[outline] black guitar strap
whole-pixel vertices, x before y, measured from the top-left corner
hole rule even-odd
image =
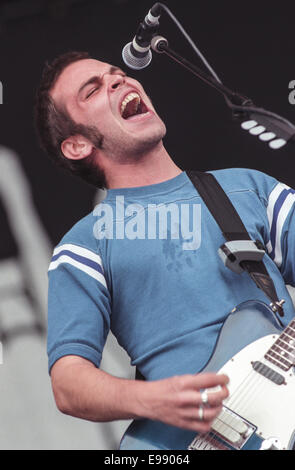
[[[285,301],[279,301],[274,284],[262,260],[265,250],[260,241],[252,241],[244,225],[232,203],[214,176],[210,173],[191,171],[186,171],[187,174],[218,224],[227,242],[220,249],[220,253],[226,266],[237,272],[247,271],[256,284],[266,295],[271,301],[271,307],[273,311],[281,316],[285,315],[281,304]]]

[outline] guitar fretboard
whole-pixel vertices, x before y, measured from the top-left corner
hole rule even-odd
[[[295,319],[293,319],[286,328],[280,335],[269,350],[267,352],[264,357],[284,371],[288,371],[295,363]]]

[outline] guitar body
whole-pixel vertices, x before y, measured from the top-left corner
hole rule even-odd
[[[214,422],[210,433],[205,435],[167,425],[163,423],[144,419],[133,421],[124,435],[120,446],[120,450],[184,450],[189,448],[199,450],[230,450],[291,449],[295,439],[295,378],[293,366],[286,370],[264,358],[265,355],[280,336],[284,333],[272,311],[265,303],[257,301],[248,301],[240,305],[229,315],[222,328],[213,353],[203,372],[214,372],[225,373],[230,379],[228,387],[230,394],[224,402],[224,409]],[[291,346],[294,340],[290,339]]]

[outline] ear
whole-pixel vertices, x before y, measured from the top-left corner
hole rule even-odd
[[[86,138],[80,135],[74,135],[76,136],[71,136],[62,142],[61,147],[62,152],[66,158],[74,160],[80,160],[89,156],[93,149],[93,144]]]

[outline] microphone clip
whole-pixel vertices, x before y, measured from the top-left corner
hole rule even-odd
[[[146,20],[142,21],[144,22],[141,22],[137,30],[136,35],[136,41],[138,45],[139,46],[143,48],[150,47],[151,41],[152,38],[157,34],[159,27],[159,21],[155,24],[148,24]]]

